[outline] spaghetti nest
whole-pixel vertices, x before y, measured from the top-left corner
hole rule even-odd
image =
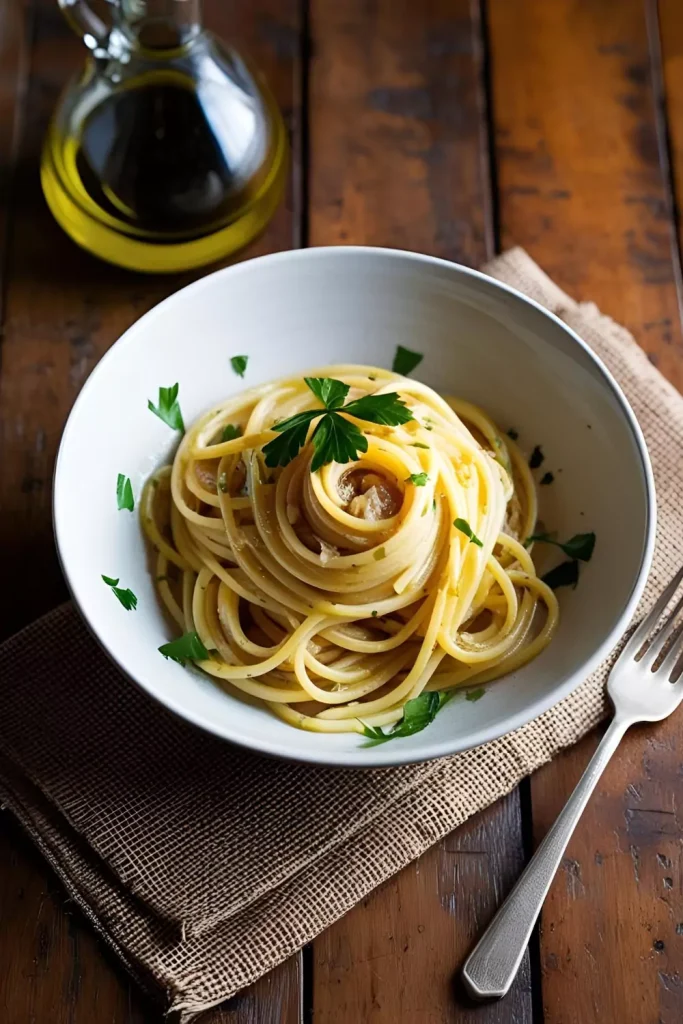
[[[359,732],[399,721],[406,703],[426,690],[442,691],[503,676],[536,656],[549,642],[559,620],[556,597],[537,575],[531,556],[520,541],[533,533],[536,517],[536,488],[523,455],[480,409],[463,401],[442,398],[426,385],[377,368],[336,365],[317,372],[349,386],[349,400],[396,393],[413,417],[392,427],[336,412],[360,431],[368,447],[349,463],[330,461],[313,472],[315,417],[302,429],[301,448],[287,464],[271,468],[263,447],[282,435],[272,429],[298,413],[322,407],[303,378],[289,378],[246,391],[203,416],[186,432],[172,464],[157,471],[145,485],[142,503],[143,528],[156,551],[155,574],[160,597],[181,632],[195,630],[209,655],[197,664],[223,684],[263,703],[290,724],[318,732]]]

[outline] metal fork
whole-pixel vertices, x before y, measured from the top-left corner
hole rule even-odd
[[[683,596],[678,600],[658,632],[653,632],[675,595],[683,577],[683,567],[666,588],[652,610],[636,629],[616,661],[609,676],[607,689],[615,710],[614,718],[570,798],[507,898],[464,965],[463,978],[469,993],[478,999],[499,998],[507,993],[515,977],[543,903],[575,827],[600,777],[626,730],[635,723],[659,721],[669,716],[683,700],[683,673],[672,683],[683,648],[683,630],[677,634],[676,618],[683,607]],[[670,640],[671,644],[658,668],[652,669]],[[648,640],[649,644],[638,660],[638,655]]]

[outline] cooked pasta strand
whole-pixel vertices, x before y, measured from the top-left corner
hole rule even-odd
[[[290,725],[315,732],[363,732],[365,725],[384,726],[401,720],[404,704],[426,690],[439,691],[499,678],[531,660],[550,642],[559,622],[556,596],[537,575],[532,557],[521,542],[534,531],[537,509],[535,485],[523,454],[480,408],[459,400],[442,398],[426,385],[370,366],[334,366],[312,371],[311,376],[336,378],[349,386],[348,400],[397,392],[414,417],[398,427],[354,419],[367,441],[367,451],[345,464],[330,462],[312,474],[310,439],[286,467],[268,468],[262,448],[277,436],[273,424],[318,406],[303,378],[290,378],[246,391],[199,419],[185,434],[171,467],[158,470],[145,486],[140,507],[144,531],[157,553],[154,563],[159,596],[179,630],[196,630],[212,657],[198,664],[220,684],[258,700]],[[240,437],[221,441],[227,424],[239,426]]]

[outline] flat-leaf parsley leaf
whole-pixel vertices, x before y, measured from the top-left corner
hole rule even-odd
[[[392,392],[382,394],[368,395],[347,404],[341,411],[360,419],[379,424],[393,426],[407,423],[414,418],[411,411],[397,394]]]
[[[103,574],[101,578],[110,587],[117,598],[126,610],[135,610],[137,605],[138,600],[135,594],[129,589],[125,589],[118,587],[119,579],[109,578]]]
[[[525,547],[534,542],[542,542],[554,545],[561,549],[570,559],[577,559],[586,562],[590,561],[594,550],[596,536],[594,532],[573,535],[567,542],[559,542],[547,533],[532,534],[525,542]]]
[[[230,360],[233,371],[243,379],[248,362],[248,356],[243,355],[232,356]]]
[[[359,419],[391,426],[405,423],[413,419],[412,413],[396,393],[366,396],[342,406],[350,386],[330,378],[304,378],[308,387],[324,405],[324,410],[316,409],[301,412],[273,426],[273,430],[279,435],[262,448],[268,467],[285,466],[296,457],[306,442],[311,421],[320,418],[310,437],[315,450],[311,466],[312,473],[331,461],[344,463],[357,459],[358,453],[368,451],[368,441],[359,428],[339,413],[346,413]]]
[[[383,742],[392,737],[389,735],[384,733],[382,729],[378,727],[363,724],[363,734],[369,739],[374,741],[366,746],[369,746]]]
[[[221,443],[237,439],[242,436],[242,431],[240,427],[230,423],[223,428],[221,436]]]
[[[278,436],[264,446],[263,450],[267,467],[285,466],[295,458],[306,442],[309,426],[312,420],[320,415],[321,410],[310,410],[297,414],[273,426]]]
[[[483,543],[473,532],[469,523],[464,519],[460,518],[456,518],[453,524],[457,529],[468,537],[471,542],[480,547],[483,547]]]
[[[151,400],[148,400],[148,409],[161,419],[174,430],[179,430],[184,432],[184,423],[179,404],[177,400],[179,388],[179,384],[177,383],[168,388],[162,387],[159,388],[158,406],[154,406]]]
[[[342,406],[350,390],[350,386],[338,380],[330,378],[314,378],[306,377],[305,381],[310,390],[315,394],[327,409],[335,409]]]
[[[355,460],[359,452],[366,452],[368,448],[368,441],[355,424],[351,423],[343,418],[332,414],[324,417],[316,429],[312,437],[312,441],[315,451],[311,464],[311,471],[315,472],[327,463],[332,461],[342,464]]]
[[[398,344],[395,354],[392,367],[393,372],[406,376],[414,369],[418,366],[423,359],[423,354],[412,351]]]
[[[407,477],[405,482],[409,482],[417,486],[425,486],[428,480],[428,474],[425,472],[411,474],[408,478]]]
[[[129,478],[123,474],[119,473],[117,479],[117,506],[119,510],[125,510],[134,511],[134,499],[131,482]]]
[[[369,740],[368,746],[378,744],[396,738],[410,736],[426,728],[434,719],[442,704],[440,696],[437,692],[424,692],[417,697],[406,702],[403,708],[403,718],[395,724],[389,734],[376,727],[364,726],[364,734]]]
[[[395,723],[390,731],[385,733],[381,728],[363,723],[363,733],[370,742],[365,746],[372,746],[396,738],[406,737],[421,731],[431,723],[440,709],[453,698],[463,691],[451,690],[450,691],[424,692],[404,705],[402,719]],[[477,701],[485,694],[483,686],[473,690],[466,691],[465,696],[468,701]]]
[[[529,465],[531,469],[539,468],[542,464],[545,458],[541,447],[537,445],[533,450],[529,460]]]
[[[548,572],[541,578],[544,583],[552,589],[556,589],[562,586],[571,586],[576,587],[579,577],[579,562],[575,560],[563,562]]]
[[[158,650],[165,658],[169,658],[183,665],[189,660],[204,660],[209,657],[209,653],[198,635],[195,631],[191,631],[172,641],[160,646]]]

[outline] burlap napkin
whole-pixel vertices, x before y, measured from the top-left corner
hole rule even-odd
[[[471,815],[509,791],[525,776],[594,726],[605,713],[604,666],[567,699],[525,727],[487,746],[424,765],[360,773],[282,763],[246,754],[173,718],[121,677],[93,641],[70,606],[62,606],[7,642],[0,650],[0,795],[38,844],[71,895],[137,980],[183,1021],[230,996],[296,951],[378,885]],[[589,304],[577,304],[557,288],[519,248],[491,262],[486,271],[525,292],[562,316],[598,353],[618,378],[645,432],[653,462],[659,501],[659,528],[655,558],[644,607],[683,560],[683,399],[654,369],[628,333]]]

